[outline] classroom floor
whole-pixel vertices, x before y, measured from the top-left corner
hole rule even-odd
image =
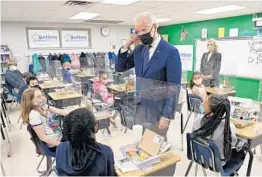
[[[12,156],[8,158],[7,157],[6,149],[7,143],[3,141],[1,143],[1,150],[5,172],[7,176],[39,176],[36,170],[36,168],[41,158],[37,156],[35,152],[35,148],[33,144],[29,138],[29,134],[27,131],[25,125],[20,131],[20,123],[16,123],[20,113],[19,108],[12,108],[11,111],[10,116],[12,124],[12,131],[8,134],[11,141],[12,151]],[[181,152],[180,120],[179,115],[177,115],[176,119],[172,122],[168,132],[168,141],[172,146],[175,153],[181,157],[181,161],[177,165],[175,176],[183,176],[185,173],[189,162],[186,157],[186,151]],[[261,176],[262,156],[260,149],[260,147],[257,147],[257,153],[254,158],[254,161],[251,176]],[[112,132],[112,136],[103,135],[101,131],[98,132],[97,139],[100,140],[113,138],[116,136],[123,136],[123,132],[121,131],[119,119],[118,118],[117,124],[119,128],[111,128]],[[247,155],[245,162],[239,173],[240,176],[245,176],[248,162],[249,156]],[[191,130],[193,119],[192,117],[187,129],[187,132]],[[186,106],[184,106],[183,109],[184,115],[187,115]],[[198,174],[199,176],[203,176],[202,170],[199,169]],[[208,176],[215,175],[214,173],[207,171]],[[194,168],[192,168],[190,175],[194,175]],[[42,169],[46,168],[45,167],[45,163],[43,163]],[[132,133],[130,130],[126,133]],[[184,140],[184,148],[186,146]],[[127,138],[126,143],[129,143]]]

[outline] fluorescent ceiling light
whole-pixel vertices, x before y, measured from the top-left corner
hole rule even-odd
[[[172,19],[166,18],[159,18],[155,20],[157,21],[155,22],[160,23],[170,21]]]
[[[100,3],[102,3],[106,4],[121,5],[129,5],[136,2],[141,1],[139,0],[105,0]]]
[[[223,6],[215,8],[208,9],[195,12],[193,13],[202,14],[213,14],[220,13],[224,12],[233,11],[244,9],[246,8],[246,7],[235,5],[229,5],[227,6]]]
[[[100,15],[101,14],[95,13],[81,12],[75,15],[70,18],[71,19],[80,20],[78,19],[85,20],[91,19]]]

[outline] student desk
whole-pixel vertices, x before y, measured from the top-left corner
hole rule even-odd
[[[111,85],[109,85],[108,88],[110,91],[113,91],[113,93],[119,93],[126,92],[126,88],[124,84],[115,85],[113,84]]]
[[[88,80],[95,77],[95,75],[87,74],[80,74],[82,73],[75,75],[74,76],[76,79],[77,80],[81,81],[81,83],[87,82]]]
[[[81,94],[77,92],[71,91],[69,92],[54,92],[48,93],[48,95],[53,102],[55,103],[55,107],[60,108],[70,106],[76,105],[80,105],[81,103],[82,94]]]
[[[208,88],[210,87],[206,88],[207,93],[210,94],[215,94],[229,96],[234,96],[236,92],[237,91],[227,88],[222,88],[224,89],[218,88],[213,87],[215,88]]]
[[[54,92],[55,90],[54,89],[58,88],[63,87],[63,84],[61,83],[55,82],[51,82],[53,83],[44,84],[44,83],[39,85],[41,89],[42,89],[46,96],[49,92]]]
[[[120,176],[173,176],[175,172],[176,167],[176,163],[180,161],[180,157],[172,152],[173,151],[170,151],[162,156],[161,158],[161,162],[156,164],[154,164],[152,168],[148,170],[142,170],[134,171],[123,173],[118,169],[116,169],[117,174]],[[132,132],[129,132],[129,133],[106,140],[103,140],[102,143],[111,147],[113,151],[115,156],[120,153],[119,150],[120,146],[124,144],[129,144],[135,141],[132,140],[135,140]]]
[[[97,116],[94,114],[96,118],[96,120],[101,121],[99,120],[104,120],[112,118],[114,116],[112,114],[108,114],[101,116]]]
[[[246,176],[250,176],[251,174],[252,165],[253,161],[253,155],[252,148],[253,148],[261,144],[262,144],[262,123],[260,122],[255,122],[254,124],[247,126],[243,128],[237,128],[236,131],[236,135],[241,138],[247,139],[248,141],[248,146],[249,150],[248,152],[250,156],[249,163],[248,162],[248,167]]]
[[[50,77],[37,77],[39,83],[44,83],[45,81],[49,81],[53,79]]]
[[[92,83],[96,80],[94,79],[99,79],[94,77],[88,80]],[[114,82],[114,80],[110,79],[107,81],[110,83]]]

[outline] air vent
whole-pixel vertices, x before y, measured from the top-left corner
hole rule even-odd
[[[84,6],[93,4],[93,2],[85,1],[80,1],[72,0],[68,0],[70,1],[66,1],[65,4],[65,5],[72,6]]]
[[[87,21],[82,21],[88,23],[103,24],[118,24],[123,22],[124,21],[119,21],[105,20],[85,20]]]

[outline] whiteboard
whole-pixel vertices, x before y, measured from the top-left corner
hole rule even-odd
[[[252,39],[225,39],[217,41],[218,48],[218,52],[222,54],[222,60],[220,74],[229,75],[234,75],[243,77],[254,78],[262,78],[262,38]],[[196,71],[200,71],[201,60],[203,53],[207,52],[207,41],[196,40]]]

